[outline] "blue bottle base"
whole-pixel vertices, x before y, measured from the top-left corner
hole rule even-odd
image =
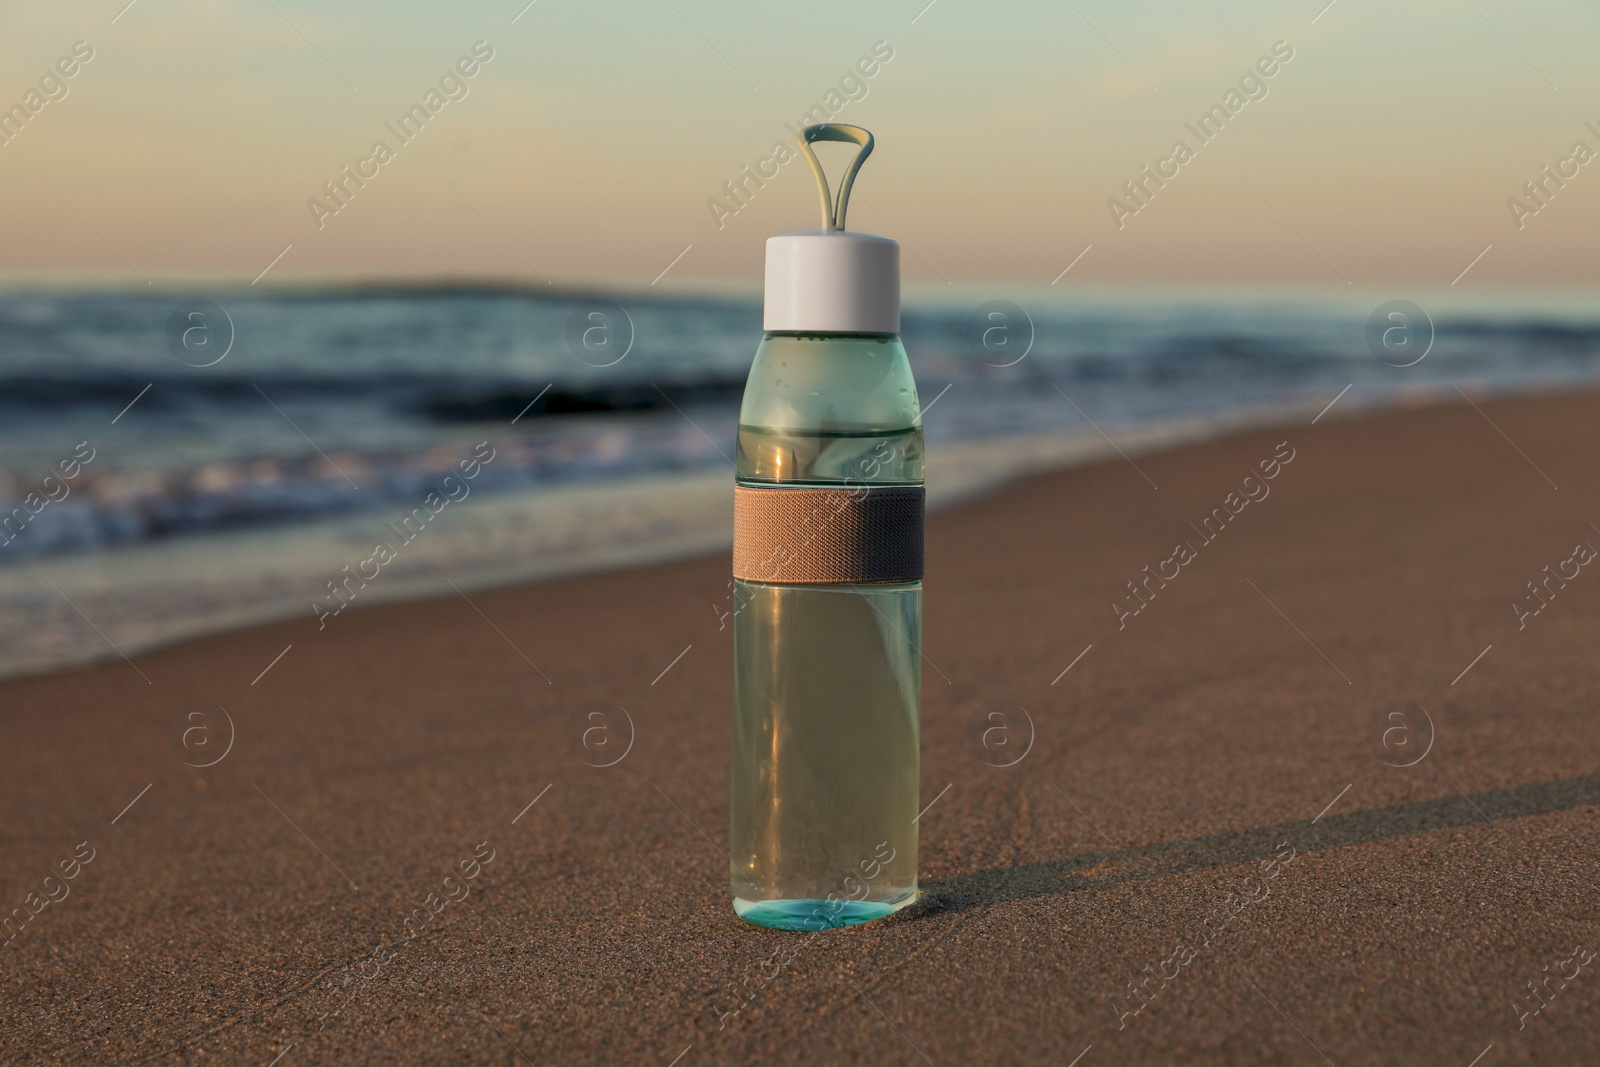
[[[884,901],[831,901],[824,899],[787,899],[750,901],[735,897],[733,903],[736,914],[747,923],[774,929],[798,931],[815,931],[861,924],[885,917],[915,902],[918,894],[915,889],[900,897]]]

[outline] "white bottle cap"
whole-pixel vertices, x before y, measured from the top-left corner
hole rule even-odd
[[[899,334],[900,328],[900,272],[898,243],[882,236],[835,230],[777,235],[768,239],[766,246],[764,307],[764,330],[779,332],[873,333]]]
[[[769,239],[765,248],[764,329],[769,332],[900,333],[899,245],[885,237],[845,231],[845,215],[854,178],[875,145],[872,135],[862,128],[838,124],[816,124],[802,130],[797,142],[816,179],[821,201],[823,230],[779,235]],[[841,180],[837,202],[831,197],[827,181],[810,143],[816,140],[853,142],[861,147]]]

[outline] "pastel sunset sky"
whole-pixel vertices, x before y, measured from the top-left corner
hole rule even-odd
[[[1151,285],[1444,286],[1474,263],[1458,287],[1583,289],[1600,280],[1600,166],[1574,154],[1577,141],[1600,154],[1600,6],[1575,0],[1334,0],[1112,3],[1108,0],[737,3],[720,0],[462,0],[450,4],[228,0],[87,0],[69,5],[4,3],[0,53],[0,108],[23,107],[0,150],[0,273],[7,284],[247,284],[272,263],[262,284],[377,278],[442,278],[659,288],[757,288],[766,236],[817,226],[816,192],[803,162],[790,162],[737,203],[723,187],[794,141],[788,127],[833,92],[837,120],[871,128],[879,147],[858,181],[851,226],[901,239],[908,286],[1005,284],[1062,287]],[[1188,129],[1281,42],[1293,57],[1251,80],[1222,132],[1204,144]],[[1122,188],[1169,155],[1181,138],[1194,153],[1140,206]],[[373,175],[320,220],[307,204],[348,167]],[[387,127],[450,78],[423,130],[402,141]],[[478,41],[493,55],[468,78],[452,72]],[[68,78],[53,72],[82,40],[94,51]],[[382,139],[392,158],[362,165]],[[1139,210],[1114,220],[1111,197]],[[1543,205],[1522,189],[1544,179]]]

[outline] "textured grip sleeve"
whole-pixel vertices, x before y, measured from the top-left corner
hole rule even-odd
[[[834,488],[735,486],[733,572],[738,579],[777,583],[812,584],[904,581],[920,580],[923,574],[924,487],[892,486]]]

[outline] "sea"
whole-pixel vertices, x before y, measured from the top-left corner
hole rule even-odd
[[[138,655],[173,640],[271,619],[304,617],[306,642],[371,603],[430,595],[468,596],[487,586],[724,550],[730,541],[732,463],[741,388],[762,329],[759,301],[746,296],[534,291],[510,287],[440,285],[200,292],[20,291],[0,294],[0,675]],[[932,295],[907,301],[903,329],[924,409],[931,506],[942,507],[1037,469],[1138,454],[1254,426],[1347,418],[1379,408],[1600,385],[1600,305],[1584,296],[1433,294],[1415,303],[1385,294],[1049,293]],[[392,549],[381,567],[372,561],[377,543]]]

